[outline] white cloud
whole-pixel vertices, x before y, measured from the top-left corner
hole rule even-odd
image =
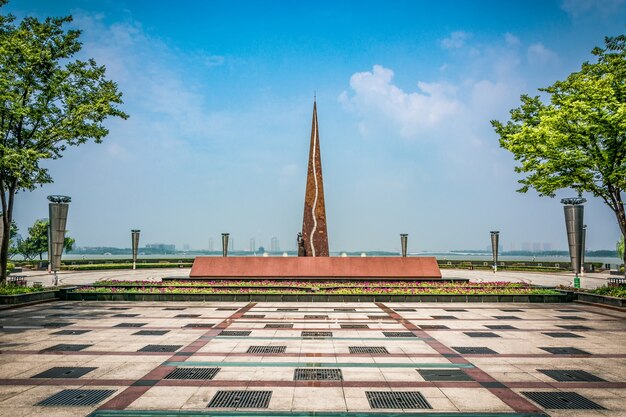
[[[579,17],[583,15],[594,14],[600,14],[606,16],[618,10],[625,0],[563,0],[561,4],[562,9],[573,17]]]
[[[445,49],[457,49],[462,47],[465,45],[465,41],[471,37],[471,34],[463,31],[455,31],[450,34],[450,36],[441,40],[441,46]]]
[[[357,113],[361,118],[360,129],[362,133],[371,132],[377,122],[390,123],[396,128],[399,135],[406,138],[413,138],[424,128],[436,126],[460,111],[460,104],[456,98],[456,88],[450,84],[417,82],[418,92],[406,92],[392,83],[394,72],[380,65],[374,65],[372,72],[362,72],[353,74],[349,82],[354,94],[351,98],[347,92],[343,92],[338,98],[347,110]]]
[[[512,47],[520,45],[520,39],[514,35],[510,33],[506,33],[505,36],[505,42],[507,46],[511,46]]]
[[[559,60],[557,54],[543,45],[542,43],[536,43],[529,46],[527,50],[527,57],[530,64],[537,65],[546,65],[558,63]]]

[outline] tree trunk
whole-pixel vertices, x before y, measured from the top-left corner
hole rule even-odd
[[[615,192],[615,199],[617,203],[615,212],[622,236],[626,242],[626,214],[624,205],[621,198],[621,193],[619,190]],[[626,279],[626,246],[623,254],[624,270],[624,275]]]
[[[2,220],[4,224],[4,229],[3,238],[0,247],[0,285],[5,285],[8,273],[7,268],[8,264],[8,260],[10,237],[10,228],[12,220],[13,205],[16,188],[16,184],[7,190],[7,196],[2,189],[2,205],[3,211],[2,216]]]

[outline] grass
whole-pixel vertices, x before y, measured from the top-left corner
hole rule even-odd
[[[18,286],[8,285],[0,286],[0,295],[14,295],[31,293],[36,292],[42,291],[45,289],[42,287],[30,287]]]

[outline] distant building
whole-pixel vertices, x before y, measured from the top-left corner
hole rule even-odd
[[[548,242],[544,242],[543,245],[543,251],[549,252],[547,251],[552,251],[553,249],[552,243]]]
[[[214,251],[214,241],[213,237],[210,237],[208,243],[208,250],[210,251]]]
[[[183,251],[189,251],[190,249],[190,248],[189,244],[185,243],[184,245],[183,243],[182,249],[183,247]]]
[[[279,252],[280,250],[279,241],[277,237],[273,236],[270,241],[270,252]]]
[[[145,249],[147,249],[151,252],[156,253],[171,253],[175,252],[175,245],[173,244],[153,243],[155,244],[147,244],[145,245]]]
[[[256,253],[256,242],[254,237],[251,237],[249,243],[249,251],[254,253],[255,251]]]
[[[530,242],[523,242],[521,246],[521,250],[526,252],[530,252],[531,250],[531,246]]]
[[[533,242],[532,247],[532,251],[535,252],[541,252],[542,250],[542,244],[539,242]]]

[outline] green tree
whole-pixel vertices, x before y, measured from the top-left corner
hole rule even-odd
[[[510,120],[504,124],[495,120],[491,122],[500,139],[500,145],[511,152],[519,163],[514,170],[526,176],[518,182],[523,185],[518,191],[524,193],[533,188],[542,196],[554,197],[556,190],[570,188],[580,193],[587,192],[602,199],[615,215],[623,238],[626,234],[626,219],[623,196],[626,185],[626,35],[605,38],[605,48],[595,47],[592,53],[596,58],[595,62],[584,62],[580,71],[570,74],[565,80],[555,82],[551,87],[539,89],[549,97],[549,103],[545,104],[538,96],[521,95],[521,106],[510,111]]]
[[[41,161],[60,158],[68,146],[76,146],[93,139],[98,144],[109,133],[102,123],[109,117],[119,117],[126,119],[127,115],[116,106],[123,101],[115,83],[105,78],[105,66],[98,66],[94,60],[81,61],[71,59],[82,48],[79,41],[80,31],[64,29],[63,25],[72,21],[71,16],[59,18],[47,18],[42,21],[32,17],[26,17],[17,24],[13,15],[0,15],[0,194],[5,230],[11,225],[16,192],[30,190],[53,181],[47,169],[41,166]],[[5,280],[9,249],[9,234],[4,234],[0,249],[0,283]],[[0,0],[0,7],[6,4],[7,0]]]
[[[32,227],[28,229],[29,234],[27,238],[19,242],[17,246],[18,253],[28,260],[32,259],[38,255],[41,261],[43,258],[43,254],[48,252],[48,226],[49,222],[46,218],[40,220],[36,220]],[[72,237],[66,236],[64,242],[64,252],[70,252],[73,248],[75,241]]]
[[[618,257],[623,258],[624,258],[625,248],[625,240],[623,236],[622,236],[616,245],[616,249]]]

